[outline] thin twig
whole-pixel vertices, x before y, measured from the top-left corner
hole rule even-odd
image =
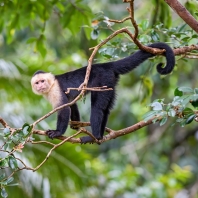
[[[120,20],[108,19],[109,22],[120,23],[122,23],[132,18],[130,17],[132,16],[128,16],[128,17],[123,18],[125,19]]]
[[[100,87],[95,87],[87,88],[89,87],[84,88],[86,87],[80,88],[68,88],[66,92],[64,93],[69,94],[71,90],[75,90],[80,91],[80,90],[91,91],[99,91],[97,92],[102,91],[109,91],[114,89],[110,88],[107,88],[107,86],[104,86]]]
[[[47,160],[51,154],[54,149],[55,151],[55,149],[63,144],[70,139],[80,134],[82,132],[80,131],[78,132],[73,135],[69,137],[64,139],[63,141],[58,144],[54,145],[53,148],[51,148],[46,157],[37,167],[32,170],[35,171],[39,169]]]

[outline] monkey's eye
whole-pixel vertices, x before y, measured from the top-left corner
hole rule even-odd
[[[38,84],[38,82],[35,82],[35,84]]]
[[[46,80],[41,80],[42,83],[46,82],[44,81]]]

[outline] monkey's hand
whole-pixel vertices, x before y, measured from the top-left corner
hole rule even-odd
[[[60,131],[56,130],[47,130],[46,133],[50,139],[54,139],[53,138],[61,136],[62,134]]]

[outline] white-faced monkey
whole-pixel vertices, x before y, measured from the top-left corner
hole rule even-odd
[[[119,74],[124,74],[129,72],[135,68],[140,64],[149,58],[154,56],[154,55],[142,50],[138,50],[138,51],[131,55],[123,59],[117,61],[98,64],[93,64],[92,67],[88,84],[88,87],[99,87],[106,86],[114,90],[99,92],[95,91],[91,91],[91,111],[90,120],[92,131],[92,133],[96,139],[101,140],[103,137],[104,132],[110,111],[113,106],[115,98],[115,87],[119,79]],[[76,90],[71,90],[69,94],[65,94],[68,88],[77,88],[83,83],[86,72],[87,67],[83,67],[74,71],[73,71],[58,75],[54,75],[43,71],[36,71],[31,80],[33,92],[39,95],[43,95],[52,104],[53,108],[57,107],[72,101],[80,92]],[[73,104],[58,111],[57,125],[56,130],[49,130],[46,132],[49,138],[53,139],[64,134],[67,128],[70,117],[72,121],[80,121],[80,115],[78,109],[77,104]],[[160,74],[164,75],[169,74],[173,70],[175,63],[175,58],[173,50],[165,43],[155,43],[148,46],[154,48],[165,49],[166,65],[164,68],[161,63],[157,65],[157,70]],[[95,140],[89,136],[86,136],[81,138],[82,143],[91,143]]]

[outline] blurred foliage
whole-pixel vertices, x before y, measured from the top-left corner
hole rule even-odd
[[[1,197],[37,197],[54,198],[58,197],[95,198],[101,197],[110,198],[138,198],[197,197],[198,175],[197,167],[198,159],[198,128],[196,122],[192,122],[184,128],[164,118],[163,122],[154,124],[129,135],[107,142],[101,145],[79,145],[67,143],[54,151],[46,163],[36,172],[26,170],[20,171],[12,177],[4,179],[21,164],[12,157],[0,151],[1,162],[10,169],[0,169],[0,175]],[[87,64],[87,60],[91,52],[89,48],[94,46],[114,31],[127,26],[133,33],[133,28],[129,20],[122,24],[109,23],[108,18],[120,20],[128,15],[126,9],[128,5],[119,0],[106,1],[70,0],[53,0],[49,1],[43,0],[0,0],[0,115],[13,127],[23,127],[21,142],[28,132],[28,126],[23,123],[31,123],[52,109],[50,105],[42,98],[33,94],[31,90],[30,79],[32,75],[36,70],[40,69],[57,74],[77,69]],[[186,91],[177,87],[191,87],[193,94],[197,94],[197,78],[196,61],[182,57],[176,57],[177,64],[173,73],[163,78],[155,71],[155,66],[162,58],[156,57],[147,61],[131,73],[121,77],[117,90],[117,100],[108,122],[108,127],[116,130],[129,126],[143,119],[143,115],[150,110],[147,106],[153,101],[151,107],[156,109],[166,106],[163,102],[171,103],[178,102],[183,105],[184,100],[180,98],[186,95]],[[173,48],[194,44],[198,44],[197,34],[188,27],[166,4],[164,0],[154,0],[150,1],[135,1],[135,18],[139,26],[139,34],[138,39],[144,44],[161,41],[169,43]],[[113,39],[100,49],[94,62],[102,62],[119,59],[134,52],[137,48],[126,35],[122,34]],[[43,144],[36,145],[26,144],[21,153],[16,151],[16,157],[22,158],[28,166],[36,167],[45,157],[49,150],[49,145]],[[89,96],[85,102],[79,101],[82,121],[89,121]],[[182,1],[196,19],[198,15],[198,2],[194,0]],[[43,129],[54,128],[56,120],[55,114],[40,123],[38,128]],[[195,102],[193,107],[188,107],[187,118],[179,123],[193,120],[197,107]],[[0,131],[1,135],[1,146],[5,140],[5,136],[9,135],[9,130],[5,129]],[[34,135],[35,140],[47,140],[46,137]],[[74,134],[72,130],[68,129],[67,134]],[[5,149],[9,149],[14,145],[7,145]],[[169,114],[174,113],[170,107]]]

